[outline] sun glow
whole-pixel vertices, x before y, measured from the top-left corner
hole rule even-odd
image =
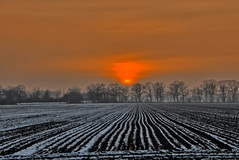
[[[131,84],[131,81],[128,79],[127,78],[124,82],[124,84],[128,85]]]
[[[131,84],[137,79],[138,79],[141,73],[144,69],[145,68],[143,64],[135,62],[121,62],[119,63],[115,63],[113,69],[115,73],[115,75],[121,82],[122,83],[127,85]]]

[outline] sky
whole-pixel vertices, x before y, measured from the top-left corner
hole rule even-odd
[[[22,84],[30,88],[37,86],[44,88],[57,89],[67,88],[73,85],[84,87],[92,83],[100,82],[107,83],[115,82],[122,83],[130,83],[152,81],[161,81],[169,83],[175,80],[182,80],[191,86],[200,84],[202,80],[214,78],[218,80],[225,79],[239,79],[239,0],[202,0],[198,1],[184,0],[111,0],[38,0],[0,0],[0,86],[5,86]]]

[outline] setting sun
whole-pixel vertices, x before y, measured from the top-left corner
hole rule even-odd
[[[122,82],[120,83],[127,84],[131,84],[139,77],[143,70],[145,70],[145,66],[143,64],[136,62],[121,62],[119,63],[115,63],[113,69],[115,73],[115,76]]]
[[[127,84],[131,84],[131,81],[128,79],[127,78],[124,82],[124,84],[129,85]]]

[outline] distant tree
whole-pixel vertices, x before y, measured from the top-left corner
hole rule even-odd
[[[67,91],[63,97],[63,100],[68,102],[69,103],[81,103],[83,99],[83,97],[81,93],[80,88],[76,87],[78,86],[72,86],[74,87],[70,87]]]
[[[16,97],[16,93],[14,91],[12,86],[8,86],[8,87],[3,89],[3,93],[2,93],[4,98],[3,103],[6,104],[12,104],[17,103],[16,100],[17,102]]]
[[[43,101],[48,102],[51,100],[50,92],[47,88],[47,90],[45,90],[44,94],[42,98],[43,98]]]
[[[202,102],[203,90],[199,87],[194,87],[192,90],[192,96],[193,100],[195,103],[199,103]]]
[[[96,94],[95,85],[91,84],[92,85],[87,86],[87,95],[88,99],[92,101],[94,104],[97,100]]]
[[[181,96],[181,100],[184,104],[186,96],[188,96],[189,92],[188,86],[184,83],[186,82],[181,81],[179,84],[179,95]]]
[[[108,98],[108,93],[109,93],[107,88],[106,85],[107,84],[102,83],[98,83],[96,84],[92,84],[87,87],[87,95],[90,101],[91,99],[93,103],[97,102],[99,103],[102,102],[106,102]]]
[[[205,98],[205,102],[208,102],[209,88],[209,86],[208,81],[204,80],[201,86],[202,90],[203,90],[203,94]]]
[[[174,102],[179,102],[179,99],[181,96],[182,102],[185,102],[185,98],[188,93],[188,90],[186,85],[185,82],[181,81],[175,81],[171,83],[170,82],[168,89],[169,87],[169,92],[170,94],[173,98]]]
[[[18,102],[22,102],[26,101],[27,97],[27,94],[26,89],[24,85],[19,85],[14,88],[16,90],[17,94],[17,102],[20,103]]]
[[[120,102],[127,102],[128,100],[128,87],[126,86],[122,86],[117,83],[112,83],[107,85],[103,83],[98,83],[96,84],[92,84],[87,87],[87,95],[88,99],[95,103],[96,102],[115,102],[113,103]]]
[[[10,86],[4,89],[3,88],[1,92],[2,102],[4,104],[15,104],[20,103],[26,101],[27,97],[27,95],[26,91],[25,86],[21,85],[17,85],[19,86],[13,87]]]
[[[55,90],[57,91],[53,91],[54,96],[55,94],[55,99],[58,101],[60,101],[61,97],[62,99],[62,94],[63,96],[62,90]]]
[[[209,79],[211,80],[204,80],[202,86],[201,86],[203,90],[203,94],[204,92],[206,102],[208,102],[208,98],[209,96],[209,101],[212,102],[214,102],[214,98],[216,91],[217,81],[213,79]]]
[[[31,97],[30,101],[37,102],[42,101],[39,99],[41,99],[40,95],[41,97],[41,92],[39,87],[37,87],[33,88],[33,89],[30,93],[30,97]]]
[[[120,86],[119,103],[120,102],[128,102],[129,100],[129,87],[127,86]]]
[[[97,84],[96,87],[99,99],[98,103],[99,102],[105,102],[103,103],[108,102],[108,94],[107,85],[103,83],[99,83],[101,84]]]
[[[221,80],[223,81],[219,81],[217,84],[219,89],[219,95],[221,99],[221,100],[224,104],[226,101],[227,96],[228,92],[228,81],[226,80]]]
[[[153,84],[151,82],[147,82],[144,84],[145,88],[145,92],[147,97],[149,97],[149,102],[152,102],[153,100]]]
[[[163,102],[163,97],[165,90],[165,86],[163,82],[156,82],[152,84],[153,88],[152,86],[153,90],[153,93],[155,97],[157,102]]]
[[[5,94],[4,95],[4,90],[0,85],[0,104],[4,104]]]
[[[169,87],[169,93],[170,93],[172,97],[174,102],[179,102],[179,81],[175,81],[171,83],[170,82],[168,89]]]
[[[121,89],[119,84],[116,83],[112,83],[108,85],[107,88],[107,89],[109,93],[109,101],[111,102],[115,102],[113,103],[118,102],[120,94],[120,89]]]
[[[229,80],[228,83],[229,95],[231,102],[235,103],[237,100],[237,94],[239,86],[239,82],[235,80]]]
[[[209,89],[209,92],[210,102],[214,102],[214,97],[216,93],[216,89],[217,81],[215,80],[209,80],[209,87],[208,85]]]
[[[136,83],[132,85],[131,88],[132,95],[136,100],[136,102],[142,102],[142,98],[143,94],[145,91],[145,85],[144,85],[141,83]]]

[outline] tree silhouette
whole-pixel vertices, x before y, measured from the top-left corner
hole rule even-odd
[[[131,92],[133,97],[135,98],[136,102],[142,102],[142,96],[144,92],[145,94],[145,86],[141,83],[136,83],[132,85],[131,88]]]
[[[26,102],[58,102],[77,103],[90,102],[95,103],[99,103],[140,102],[138,103],[145,102],[192,102],[198,103],[205,102],[211,102],[234,103],[238,102],[238,94],[239,82],[235,80],[225,80],[217,81],[213,79],[204,80],[200,86],[197,86],[190,90],[187,85],[184,81],[174,81],[170,83],[166,89],[164,83],[160,82],[155,82],[137,83],[130,85],[123,85],[116,83],[112,83],[108,84],[102,83],[91,84],[86,88],[86,92],[81,92],[81,90],[78,86],[71,87],[65,92],[58,90],[53,91],[48,89],[42,90],[38,87],[33,88],[31,91],[27,91],[24,85],[10,86],[5,88],[0,86],[0,104],[14,104]]]
[[[163,82],[156,82],[152,84],[153,88],[153,92],[156,99],[156,102],[163,102],[165,89],[165,86]]]

